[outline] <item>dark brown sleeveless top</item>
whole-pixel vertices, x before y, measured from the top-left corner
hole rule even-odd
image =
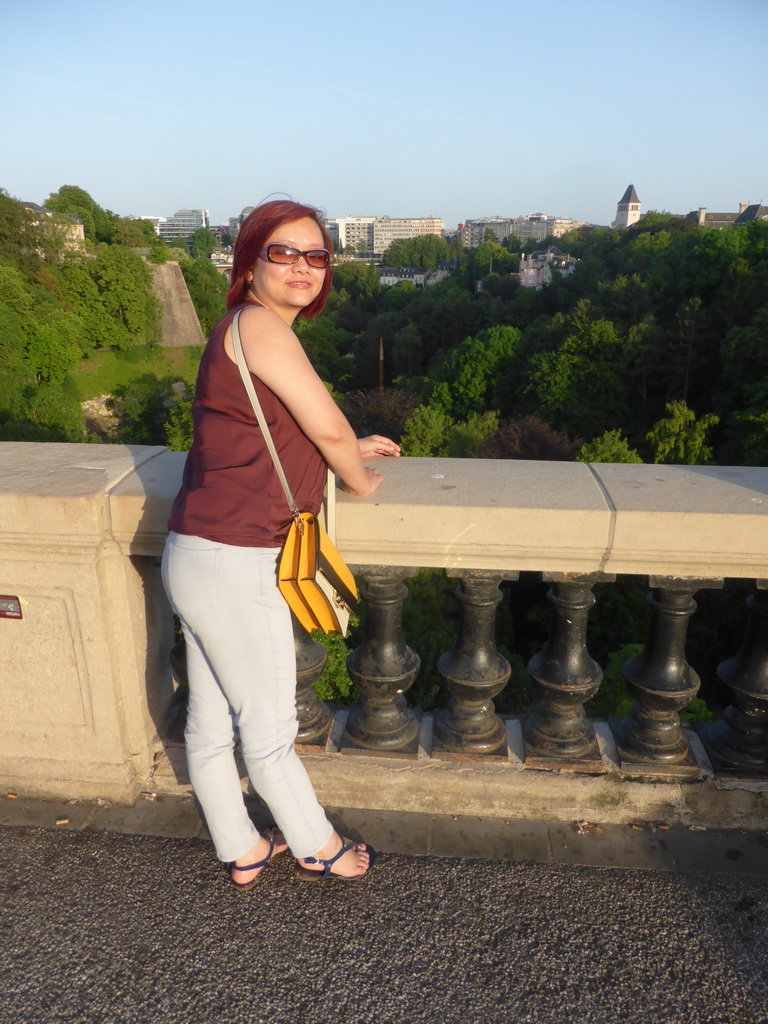
[[[197,536],[216,542],[249,547],[281,547],[292,521],[288,505],[235,362],[230,359],[224,347],[225,334],[237,310],[233,309],[214,327],[203,354],[198,373],[193,405],[194,439],[186,461],[181,488],[173,504],[168,528],[178,533]],[[285,472],[300,509],[318,513],[326,480],[326,464],[313,442],[305,435],[283,403],[265,384],[252,374],[252,379]],[[248,302],[237,308],[246,309]]]

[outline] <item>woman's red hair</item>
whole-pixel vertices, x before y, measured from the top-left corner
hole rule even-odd
[[[230,288],[226,300],[227,309],[231,310],[246,301],[249,286],[246,275],[253,267],[268,240],[283,224],[306,218],[313,219],[321,231],[324,246],[332,253],[333,245],[322,220],[320,211],[314,207],[285,200],[273,200],[262,204],[251,212],[240,227],[235,244]],[[307,319],[317,316],[322,312],[331,288],[333,263],[329,263],[319,294],[308,306],[300,310],[298,317]]]

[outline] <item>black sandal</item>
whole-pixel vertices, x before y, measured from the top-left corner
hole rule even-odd
[[[255,887],[262,875],[262,871],[248,882],[241,883],[236,881],[233,876],[233,871],[245,871],[254,870],[258,868],[265,868],[270,862],[274,853],[274,848],[276,840],[277,829],[269,829],[260,834],[269,842],[270,846],[268,853],[265,858],[258,862],[253,864],[241,866],[237,865],[233,862],[229,865],[230,871],[230,877],[236,889],[242,892],[247,892],[251,890]]]
[[[365,849],[369,856],[369,865],[364,873],[353,876],[342,876],[331,872],[331,866],[345,854],[360,844],[342,836],[342,846],[334,857],[327,859],[311,857],[300,858],[305,862],[323,865],[323,872],[309,869],[298,863],[296,867],[296,874],[303,879],[313,881],[329,880],[350,881],[358,880],[367,876],[373,868],[376,857],[375,850],[369,845],[365,843]]]

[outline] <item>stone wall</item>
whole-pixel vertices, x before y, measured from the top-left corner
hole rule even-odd
[[[132,801],[162,747],[158,732],[172,693],[167,659],[172,627],[170,611],[163,596],[156,559],[130,559],[113,538],[109,495],[115,486],[165,449],[134,446],[0,443],[0,596],[19,599],[21,618],[0,617],[0,786],[35,796]]]
[[[158,569],[169,510],[180,481],[185,456],[160,447],[0,442],[0,598],[18,598],[22,617],[0,617],[0,786],[30,795],[130,801],[151,782],[156,762],[163,757],[162,722],[173,691],[168,659],[174,632]],[[384,463],[385,482],[369,501],[339,495],[337,517],[339,550],[356,566],[432,566],[456,569],[529,570],[567,573],[618,572],[653,576],[768,580],[768,469],[405,458]],[[326,782],[323,797],[334,803]]]
[[[163,308],[163,334],[162,345],[167,347],[198,346],[204,345],[206,340],[199,323],[198,318],[179,264],[173,260],[163,264],[150,265],[154,276],[154,291]]]

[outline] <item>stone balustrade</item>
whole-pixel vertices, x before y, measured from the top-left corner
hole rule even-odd
[[[636,817],[768,828],[768,474],[768,469],[405,458],[385,463],[385,484],[365,502],[340,495],[337,510],[338,545],[363,581],[367,634],[347,665],[361,695],[360,705],[332,713],[315,700],[313,686],[324,660],[305,635],[298,638],[300,736],[308,768],[322,799],[330,804],[517,816],[631,820]],[[174,630],[157,571],[171,502],[179,486],[185,456],[154,447],[0,443],[0,775],[4,787],[31,795],[131,801],[141,789],[168,790],[187,786],[181,753],[163,743],[163,725],[174,689],[168,660]],[[591,722],[582,706],[600,687],[602,671],[588,653],[586,640],[593,585],[621,573],[649,580],[650,629],[616,641],[645,643],[623,669],[635,706],[631,716],[618,722]],[[697,692],[698,678],[685,659],[686,631],[697,591],[736,577],[756,586],[744,615],[744,646],[718,669],[734,700],[720,720],[696,731],[680,725],[679,713]],[[401,625],[407,581],[421,567],[439,567],[458,580],[460,626],[454,647],[436,665],[450,696],[445,710],[423,716],[407,706],[406,694],[419,669],[419,654],[405,645]],[[496,648],[493,627],[500,582],[516,579],[521,570],[539,572],[549,582],[550,640],[527,666],[542,698],[536,710],[521,719],[496,715],[493,700],[505,687],[510,667]]]

